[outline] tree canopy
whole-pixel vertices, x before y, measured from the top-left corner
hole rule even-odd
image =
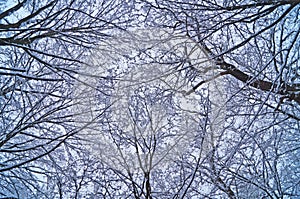
[[[48,0],[44,1],[30,0],[11,0],[0,4],[0,198],[146,198],[300,198],[299,168],[300,130],[300,26],[300,0],[259,1],[255,0],[230,1],[224,0],[203,0],[125,0]]]

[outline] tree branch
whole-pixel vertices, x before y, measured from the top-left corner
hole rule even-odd
[[[219,64],[221,68],[227,71],[227,73],[239,80],[257,89],[264,91],[268,91],[282,95],[283,95],[289,99],[296,101],[299,105],[300,103],[300,88],[295,85],[282,84],[278,84],[271,82],[259,79],[253,76],[247,74],[238,69],[233,65],[225,62],[224,60],[223,62],[219,63],[217,63],[218,66]]]

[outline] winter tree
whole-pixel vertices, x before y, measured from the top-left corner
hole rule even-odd
[[[0,26],[1,35],[0,40],[1,45],[0,56],[0,110],[1,114],[0,131],[0,197],[27,198],[80,198],[85,197],[78,192],[85,182],[86,173],[92,172],[83,156],[76,155],[76,150],[80,150],[80,146],[75,136],[79,130],[74,123],[72,114],[81,114],[70,112],[73,105],[72,95],[74,84],[79,67],[83,64],[90,49],[102,40],[108,38],[112,28],[121,29],[126,27],[131,15],[130,6],[125,10],[121,2],[115,1],[47,1],[26,0],[22,1],[9,1],[1,3]]]
[[[79,0],[47,1],[24,0],[7,2],[0,5],[1,56],[0,75],[0,108],[1,112],[0,135],[0,198],[27,198],[298,198],[300,194],[299,187],[299,125],[300,118],[299,21],[299,0],[259,1],[254,0],[236,1],[199,1],[163,0],[111,1],[107,0],[83,1]]]

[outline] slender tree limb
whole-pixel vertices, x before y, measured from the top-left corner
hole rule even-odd
[[[204,80],[200,82],[190,90],[187,92],[183,94],[185,95],[189,95],[194,92],[202,85],[208,82],[218,78],[224,75],[231,74],[227,71],[223,71],[225,72],[222,72],[208,79]]]
[[[25,0],[19,3],[13,7],[5,11],[0,14],[0,19],[1,19],[8,16],[12,13],[20,9],[24,4],[25,2],[26,4],[27,0]]]

